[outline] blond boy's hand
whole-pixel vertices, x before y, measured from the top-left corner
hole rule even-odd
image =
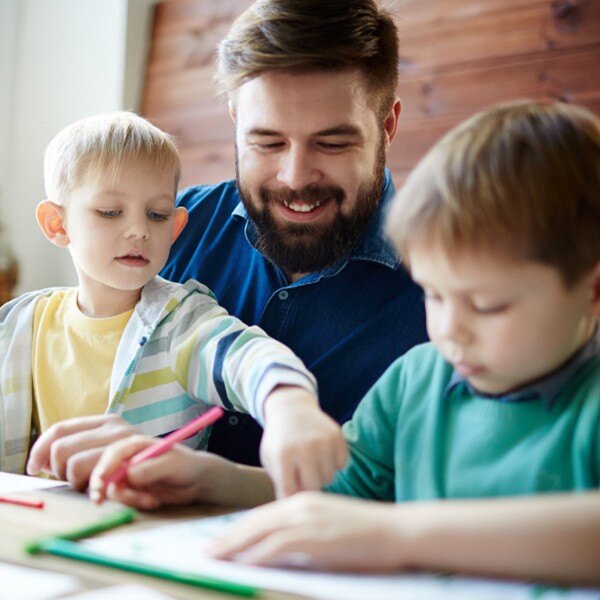
[[[273,481],[277,498],[283,498],[300,491],[320,490],[324,486],[331,482],[336,471],[344,467],[348,457],[347,447],[340,426],[320,409],[317,398],[305,389],[293,386],[279,386],[267,398],[264,409],[265,417],[265,430],[260,450],[261,462],[267,470]]]
[[[115,441],[131,436],[135,431],[131,425],[115,415],[99,415],[74,418],[57,423],[52,426],[39,437],[31,449],[26,470],[29,475],[36,475],[42,472],[51,474],[58,479],[65,480],[81,491],[87,488],[89,477],[105,447]]]

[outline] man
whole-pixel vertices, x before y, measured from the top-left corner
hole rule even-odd
[[[266,0],[255,3],[235,22],[219,49],[218,81],[228,98],[236,134],[236,182],[192,188],[181,193],[179,203],[189,210],[189,224],[173,248],[171,257],[162,274],[173,281],[197,278],[212,289],[223,306],[249,324],[257,324],[294,350],[318,379],[321,405],[340,423],[349,419],[360,399],[393,360],[426,337],[421,295],[381,232],[386,205],[395,192],[384,162],[395,133],[401,106],[396,96],[398,49],[397,30],[390,16],[377,8],[375,0]],[[32,472],[44,466],[67,477],[74,484],[83,488],[103,446],[130,433],[132,429],[121,422],[104,418],[67,422],[41,436],[29,460]],[[236,461],[257,465],[260,429],[247,418],[233,413],[212,434],[209,449]]]

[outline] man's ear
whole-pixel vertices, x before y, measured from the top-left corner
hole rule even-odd
[[[48,240],[54,244],[63,248],[68,246],[70,242],[64,225],[64,207],[49,200],[43,200],[38,205],[36,209],[36,219],[43,233]]]
[[[174,212],[173,220],[172,241],[175,242],[179,235],[186,225],[188,221],[188,213],[186,208],[182,207],[177,207]]]
[[[384,131],[386,138],[386,151],[388,148],[395,136],[397,129],[398,120],[402,109],[402,105],[400,99],[396,98],[385,118],[384,123]]]

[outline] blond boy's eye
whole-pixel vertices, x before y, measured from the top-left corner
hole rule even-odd
[[[162,222],[160,221],[165,221],[169,218],[169,214],[159,212],[155,211],[148,211],[147,214],[148,218],[153,221]]]
[[[121,213],[121,211],[117,210],[97,210],[96,213],[100,216],[106,218],[113,218],[118,217]]]

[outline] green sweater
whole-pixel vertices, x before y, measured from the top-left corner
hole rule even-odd
[[[343,428],[352,454],[348,466],[336,476],[328,491],[364,498],[398,502],[444,498],[474,498],[592,489],[600,487],[600,356],[596,353],[561,388],[550,407],[540,400],[506,402],[478,395],[466,385],[460,384],[448,389],[453,370],[430,343],[415,348],[392,364],[360,404],[353,418]]]

